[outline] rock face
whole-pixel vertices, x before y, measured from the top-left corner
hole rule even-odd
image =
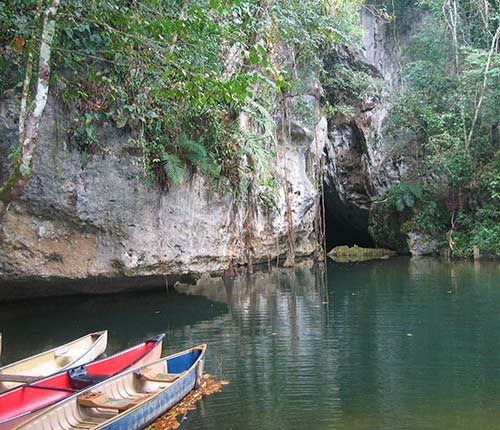
[[[380,94],[368,96],[357,107],[354,116],[337,118],[329,123],[329,140],[326,147],[327,162],[325,166],[325,182],[327,217],[330,221],[330,246],[345,244],[350,245],[358,244],[365,246],[381,245],[403,252],[407,251],[406,245],[394,247],[394,241],[385,241],[379,237],[375,238],[369,233],[380,228],[369,228],[369,220],[373,197],[383,193],[391,185],[399,182],[412,161],[396,152],[397,146],[384,132],[384,126],[387,120],[391,99],[400,87],[399,73],[404,62],[404,52],[424,16],[417,7],[407,9],[405,17],[397,17],[412,25],[398,25],[399,30],[395,32],[391,23],[386,21],[375,13],[376,3],[367,2],[366,6],[362,11],[362,23],[364,30],[362,55],[351,54],[350,64],[353,69],[371,70],[371,75],[383,81],[384,87]]]
[[[325,120],[318,117],[312,130],[294,121],[291,134],[281,136],[276,162],[287,181],[288,198],[285,200],[285,186],[278,190],[276,213],[265,213],[260,209],[252,212],[250,226],[248,210],[236,204],[230,193],[218,194],[211,192],[204,179],[197,174],[167,192],[137,179],[142,177],[141,159],[123,150],[129,136],[108,125],[100,131],[100,139],[105,143],[103,152],[90,158],[84,169],[81,164],[81,154],[71,146],[64,130],[70,119],[52,98],[45,109],[36,156],[34,170],[26,193],[8,208],[0,229],[0,280],[4,285],[23,280],[105,278],[213,272],[225,268],[231,259],[244,264],[250,258],[257,263],[284,256],[289,248],[287,243],[291,222],[295,237],[294,250],[297,257],[311,255],[317,247],[313,230],[318,193],[313,183],[314,168],[310,164],[311,153],[322,153],[326,131]],[[16,142],[16,105],[10,101],[1,101],[0,106],[1,150]],[[252,235],[251,244],[244,239]],[[314,98],[309,103],[319,104]]]
[[[446,244],[445,242],[437,240],[436,238],[428,234],[416,231],[410,231],[408,234],[408,247],[410,252],[412,256],[417,256],[438,255],[442,250]]]
[[[372,245],[367,234],[368,214],[371,203],[371,197],[375,191],[369,169],[369,160],[364,133],[354,120],[345,124],[329,127],[328,139],[326,147],[325,178],[325,203],[328,219],[329,242],[333,244],[346,243],[350,245],[357,244],[368,246]]]

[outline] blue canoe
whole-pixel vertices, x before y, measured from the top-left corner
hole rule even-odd
[[[37,415],[15,429],[32,430],[68,430],[72,429],[99,430],[126,430],[142,429],[181,400],[192,390],[198,387],[202,376],[206,350],[206,345],[201,345],[185,351],[166,357],[135,370],[127,371],[106,380],[65,400]]]

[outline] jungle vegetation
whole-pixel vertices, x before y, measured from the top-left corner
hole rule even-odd
[[[413,165],[403,182],[394,186],[380,200],[385,202],[376,209],[399,213],[403,224],[403,231],[417,230],[444,241],[455,256],[472,256],[475,245],[483,255],[500,256],[500,4],[499,0],[420,0],[416,2],[396,2],[400,7],[394,14],[393,25],[398,26],[398,13],[403,19],[418,14],[424,17],[419,30],[412,38],[409,48],[404,54],[405,62],[402,72],[402,88],[392,105],[386,132],[400,145],[399,151],[414,157]],[[388,11],[392,12],[390,2],[385,2]]]
[[[110,123],[131,133],[132,138],[123,145],[142,156],[146,178],[165,188],[181,182],[186,171],[201,171],[214,186],[232,190],[236,194],[244,194],[251,180],[257,179],[260,184],[273,186],[272,158],[275,142],[275,116],[280,96],[302,90],[296,71],[303,64],[315,73],[320,73],[321,62],[318,56],[322,46],[353,43],[361,32],[357,21],[360,0],[321,0],[312,2],[275,0],[169,0],[100,0],[45,1],[41,0],[8,0],[0,5],[1,46],[0,65],[0,95],[13,88],[21,91],[23,79],[32,71],[36,75],[43,28],[43,16],[54,2],[58,5],[55,33],[51,42],[52,58],[51,90],[75,115],[68,132],[82,155],[82,167],[102,149],[98,131],[101,124]],[[9,154],[14,165],[20,165],[23,155],[22,143]],[[24,92],[36,93],[36,78],[30,79]],[[242,128],[239,119],[242,113],[248,117],[251,127]],[[29,165],[18,176],[28,175]]]

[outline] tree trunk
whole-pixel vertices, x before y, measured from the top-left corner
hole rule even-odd
[[[30,48],[27,59],[25,80],[24,81],[19,120],[19,138],[22,157],[14,168],[9,178],[0,190],[0,220],[9,203],[13,201],[25,191],[32,169],[41,118],[46,105],[49,87],[51,49],[55,31],[55,22],[60,0],[52,0],[51,4],[45,11],[40,42],[36,92],[33,101],[34,109],[28,113],[29,88],[32,78],[32,63],[33,53],[36,37],[36,29],[34,30]]]
[[[493,36],[484,72],[482,85],[480,91],[479,98],[475,106],[474,115],[469,133],[466,139],[465,144],[465,154],[467,155],[473,136],[475,126],[477,122],[478,118],[482,105],[487,87],[489,75],[489,71],[492,63],[493,57],[496,51],[499,38],[500,38],[500,25]]]

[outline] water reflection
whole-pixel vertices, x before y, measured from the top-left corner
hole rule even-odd
[[[221,397],[207,400],[207,412],[194,415],[185,428],[296,428],[307,427],[317,429],[469,429],[473,428],[496,429],[500,413],[494,406],[500,394],[497,358],[500,350],[498,311],[500,296],[494,285],[498,286],[498,263],[486,263],[478,270],[477,265],[467,262],[452,263],[433,259],[398,259],[346,265],[331,264],[327,273],[301,269],[296,271],[276,270],[269,274],[259,274],[252,278],[237,278],[229,285],[221,280],[211,279],[190,288],[178,285],[178,290],[227,304],[230,311],[225,319],[224,340],[214,339],[213,349],[219,368],[233,383]],[[227,407],[239,413],[227,416]]]
[[[4,331],[5,351],[13,356],[67,339],[69,335],[109,327],[114,348],[134,342],[150,333],[166,331],[166,353],[204,341],[209,345],[207,369],[232,381],[222,393],[207,398],[182,426],[186,429],[337,429],[342,430],[371,429],[497,429],[500,421],[500,374],[499,265],[495,262],[449,262],[432,259],[397,259],[343,265],[330,263],[326,272],[303,268],[257,273],[251,277],[241,276],[229,279],[203,278],[195,285],[176,285],[175,290],[117,297],[74,298],[34,302],[0,307],[0,331]]]
[[[3,362],[13,361],[39,351],[49,349],[90,332],[105,329],[109,330],[107,352],[113,352],[143,341],[145,337],[199,322],[213,319],[220,315],[227,313],[227,306],[212,302],[202,297],[186,297],[173,291],[154,292],[148,291],[147,293],[103,296],[64,297],[7,303],[0,303],[0,330],[3,334],[3,347],[2,358]],[[191,312],[195,307],[197,312]]]

